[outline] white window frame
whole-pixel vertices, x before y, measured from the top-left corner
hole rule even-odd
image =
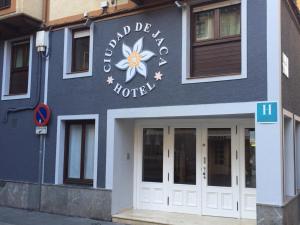
[[[26,94],[18,95],[9,95],[10,80],[11,70],[11,57],[12,43],[16,41],[21,41],[27,39],[28,39],[28,37],[24,37],[5,41],[4,46],[3,62],[2,79],[2,83],[1,100],[13,100],[24,99],[28,99],[30,98],[31,90],[31,86],[32,68],[32,64],[33,44],[33,37],[32,35],[29,37],[30,41],[28,69],[28,83],[27,92]]]
[[[89,70],[85,72],[72,73],[72,69],[71,71],[72,65],[72,43],[73,41],[72,32],[74,29],[83,28],[83,26],[82,25],[78,26],[66,27],[64,30],[64,48],[63,69],[63,79],[70,79],[86,77],[91,77],[93,72],[93,53],[94,27],[94,23],[91,23],[90,28],[86,28],[90,30],[89,57]]]
[[[182,84],[202,83],[209,82],[213,82],[230,80],[234,80],[243,79],[247,78],[247,0],[240,0],[241,6],[241,74],[235,75],[222,75],[214,77],[200,78],[191,78],[191,67],[190,69],[191,57],[190,55],[191,51],[191,27],[190,18],[191,14],[190,9],[190,4],[183,8],[182,15]],[[229,1],[229,3],[236,4],[236,1]],[[213,4],[216,8],[217,4]]]
[[[95,133],[94,154],[94,162],[93,183],[93,188],[97,188],[97,182],[98,160],[98,151],[99,129],[99,115],[97,114],[88,114],[86,115],[68,115],[58,116],[57,119],[57,127],[56,148],[56,154],[55,175],[55,184],[58,185],[63,185],[64,183],[64,167],[65,135],[65,129],[66,121],[87,120],[94,120],[95,122]]]

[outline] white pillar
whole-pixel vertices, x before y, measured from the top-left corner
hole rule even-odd
[[[274,101],[278,102],[278,122],[274,124],[260,124],[256,123],[257,159],[256,161],[257,165],[257,203],[262,204],[281,206],[283,205],[283,178],[282,147],[282,114],[281,91],[281,0],[267,0],[267,61],[268,101]]]

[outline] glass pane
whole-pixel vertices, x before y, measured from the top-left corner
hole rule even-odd
[[[86,129],[85,148],[85,159],[84,178],[86,179],[93,179],[94,163],[94,150],[95,132],[95,127],[93,124],[89,124],[87,126],[86,124]]]
[[[231,133],[231,129],[208,129],[208,186],[212,186],[231,187]]]
[[[196,13],[195,16],[195,27],[196,31],[195,32],[196,37],[196,41],[206,40],[209,39],[213,39],[214,37],[214,11],[206,11],[204,12]]]
[[[74,39],[73,58],[73,72],[80,71],[85,71],[89,69],[89,37],[81,37],[83,38],[78,38]]]
[[[256,188],[256,148],[255,133],[255,129],[245,129],[245,160],[246,186],[248,188]]]
[[[157,128],[149,128],[151,129],[146,128],[148,129],[143,129],[143,176],[142,180],[145,182],[163,182],[163,129]]]
[[[174,183],[179,184],[187,184],[196,185],[196,129],[183,129],[175,129],[174,158]]]
[[[28,67],[28,56],[29,54],[28,49],[28,45],[30,44],[18,44],[13,47],[13,56],[12,56],[14,64],[13,67],[13,69],[18,69],[26,67]]]
[[[220,9],[220,33],[221,37],[224,37],[236,35],[240,35],[241,28],[240,9],[240,5],[235,5],[233,6],[225,7]]]
[[[69,151],[68,174],[68,178],[80,178],[80,172],[81,154],[81,150],[82,126],[80,125],[70,125],[69,147]]]

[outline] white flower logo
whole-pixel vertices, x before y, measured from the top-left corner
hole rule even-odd
[[[125,58],[115,65],[118,68],[122,70],[127,70],[126,75],[126,82],[128,82],[132,80],[135,76],[137,72],[141,75],[147,78],[147,65],[143,62],[145,62],[152,58],[155,54],[152,52],[147,50],[143,51],[143,38],[141,38],[133,45],[133,50],[125,44],[123,42],[122,49],[123,55]]]

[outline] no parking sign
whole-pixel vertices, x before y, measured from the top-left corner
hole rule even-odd
[[[49,106],[45,104],[42,103],[38,105],[34,111],[34,121],[36,125],[36,126],[41,127],[46,126],[49,122],[51,114],[51,112]]]

